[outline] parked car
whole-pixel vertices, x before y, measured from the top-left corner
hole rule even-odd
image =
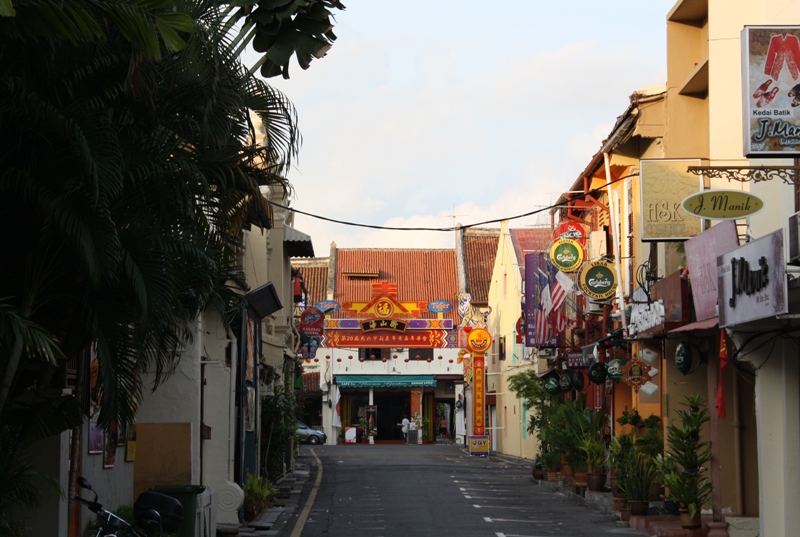
[[[314,445],[319,444],[324,444],[326,441],[326,437],[325,433],[312,428],[300,421],[297,421],[297,427],[296,431],[299,437],[301,442],[312,444]]]

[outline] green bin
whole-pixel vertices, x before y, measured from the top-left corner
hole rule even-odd
[[[176,534],[179,537],[195,537],[196,530],[195,526],[197,506],[197,496],[201,494],[205,491],[206,487],[199,485],[172,485],[168,486],[159,486],[151,488],[150,490],[170,496],[176,499],[182,504],[184,512],[184,518]]]

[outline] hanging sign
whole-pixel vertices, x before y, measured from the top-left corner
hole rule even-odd
[[[688,213],[701,218],[723,220],[732,220],[746,217],[756,213],[763,208],[764,204],[760,198],[748,192],[736,190],[708,190],[693,194],[683,199],[682,204],[683,209]]]
[[[629,361],[627,365],[622,369],[623,371],[622,381],[633,388],[636,393],[638,393],[640,387],[651,379],[651,377],[648,371],[650,367],[635,355],[633,359]]]
[[[678,371],[685,375],[691,370],[692,364],[692,353],[689,344],[685,342],[682,342],[677,345],[676,350],[675,358]]]
[[[474,405],[473,406],[473,434],[476,436],[481,436],[485,434],[485,378],[484,373],[485,355],[486,351],[490,349],[492,340],[490,333],[486,329],[480,328],[474,328],[469,331],[467,339],[467,347],[472,352],[473,358],[473,373],[474,377],[473,390]]]
[[[596,384],[603,384],[607,377],[607,372],[605,364],[597,362],[591,365],[588,370],[588,376],[590,381]]]
[[[559,387],[561,391],[569,391],[573,388],[572,381],[569,375],[565,374],[561,374],[559,378]]]
[[[615,382],[619,382],[622,377],[623,373],[623,369],[625,362],[621,359],[617,358],[610,361],[607,365],[607,378]]]
[[[305,308],[300,317],[300,323],[298,330],[305,335],[314,336],[320,336],[323,334],[324,326],[324,313],[319,309],[313,306]]]
[[[585,382],[584,375],[582,371],[577,371],[573,376],[573,385],[575,390],[579,391],[583,391],[585,386]]]
[[[577,271],[583,262],[583,248],[576,240],[570,239],[560,239],[553,244],[550,249],[550,262],[563,272],[567,273]]]
[[[578,279],[579,286],[588,297],[595,300],[605,300],[611,298],[616,291],[617,283],[617,277],[615,268],[611,263],[599,260],[585,264]]]
[[[554,377],[548,377],[544,383],[544,388],[549,394],[553,395],[559,392],[560,390],[559,380]]]
[[[324,300],[319,302],[314,306],[326,314],[335,312],[340,309],[340,305],[337,301],[329,300]]]
[[[576,222],[567,221],[559,224],[556,229],[554,236],[555,239],[571,239],[577,241],[582,246],[586,246],[587,236],[587,232],[585,226]]]

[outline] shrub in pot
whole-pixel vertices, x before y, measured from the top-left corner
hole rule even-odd
[[[633,436],[628,433],[617,435],[612,439],[610,449],[608,460],[612,473],[611,484],[612,488],[612,492],[615,497],[622,497],[622,493],[618,488],[617,484],[620,477],[625,475],[626,470],[626,466],[630,461],[634,453],[634,447]]]
[[[587,484],[590,491],[598,492],[604,490],[606,477],[606,464],[607,458],[605,452],[605,444],[599,439],[597,434],[590,434],[583,436],[580,444],[580,448],[584,455],[587,467]]]
[[[711,504],[712,485],[709,478],[707,465],[711,462],[711,443],[700,439],[701,428],[709,421],[708,411],[703,402],[703,397],[698,393],[692,396],[687,396],[684,404],[689,410],[677,410],[679,420],[674,420],[667,426],[667,453],[656,458],[662,482],[669,490],[669,497],[680,504],[680,509],[685,511],[687,516],[682,517],[682,527],[687,528],[700,527],[700,511],[704,505]]]
[[[654,460],[644,453],[633,452],[624,466],[624,474],[617,476],[617,487],[622,493],[633,515],[642,515],[647,513],[651,486],[658,478],[658,469]]]

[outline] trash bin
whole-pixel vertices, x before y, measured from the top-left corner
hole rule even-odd
[[[179,537],[196,537],[196,530],[195,526],[197,518],[197,497],[205,491],[206,487],[199,485],[173,485],[169,486],[159,486],[149,489],[175,498],[182,504],[184,512],[184,518],[176,534]]]

